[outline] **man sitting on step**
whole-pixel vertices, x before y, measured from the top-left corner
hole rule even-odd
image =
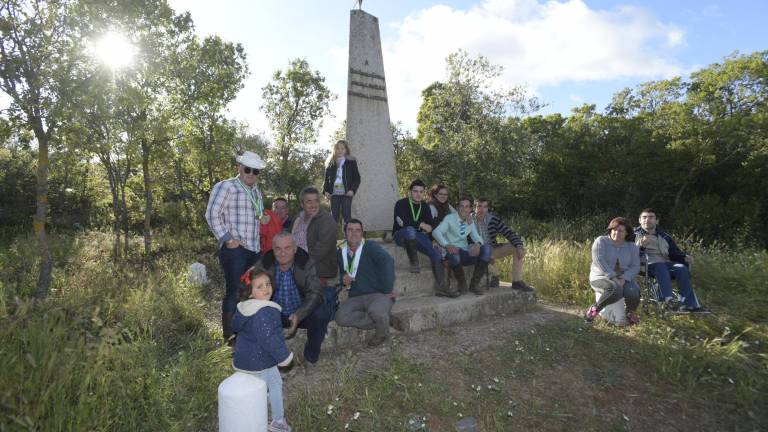
[[[484,294],[484,290],[479,281],[486,273],[491,257],[491,246],[486,244],[478,232],[476,226],[471,217],[472,199],[465,196],[459,199],[456,213],[452,213],[446,216],[433,232],[434,239],[447,250],[446,258],[455,275],[458,286],[458,291],[462,294],[467,292],[467,285],[463,269],[464,265],[476,264],[468,290],[478,295]],[[467,240],[469,235],[474,243],[470,246]]]
[[[363,238],[363,225],[361,221],[353,218],[346,223],[345,228],[346,243],[336,251],[343,288],[348,291],[348,298],[339,305],[335,319],[338,325],[358,328],[367,330],[374,329],[375,333],[366,343],[371,347],[380,345],[388,339],[390,325],[401,331],[400,321],[390,316],[395,296],[393,291],[394,279],[394,260],[378,243],[371,241],[366,242]]]
[[[417,252],[421,252],[429,257],[433,274],[435,278],[436,290],[436,295],[441,296],[455,297],[459,295],[455,289],[451,291],[447,282],[444,269],[441,263],[442,258],[439,251],[433,246],[428,234],[433,230],[435,223],[428,204],[423,201],[426,185],[420,179],[416,179],[409,185],[409,196],[397,201],[394,208],[393,238],[397,245],[405,248],[409,259],[411,273],[419,273],[420,269]]]
[[[490,201],[485,198],[479,198],[476,202],[474,219],[477,225],[477,229],[486,244],[490,245],[492,249],[492,260],[496,260],[508,256],[512,255],[513,259],[512,264],[512,288],[527,292],[534,290],[522,280],[523,266],[523,260],[526,253],[522,239],[503,222],[500,217],[494,214],[489,211]],[[490,270],[492,277],[490,286],[499,286],[499,279],[498,275],[491,266]],[[498,235],[501,235],[507,239],[508,243],[499,244],[496,240]]]

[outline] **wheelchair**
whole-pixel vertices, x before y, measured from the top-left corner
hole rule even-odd
[[[661,318],[670,313],[675,313],[678,305],[676,301],[671,304],[663,299],[660,285],[656,278],[650,274],[648,267],[648,259],[647,254],[642,253],[641,258],[641,269],[639,274],[641,282],[641,306],[644,314],[648,315],[653,314]]]

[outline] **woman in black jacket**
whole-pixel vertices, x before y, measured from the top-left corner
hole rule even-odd
[[[348,144],[346,140],[339,140],[335,145],[333,154],[325,171],[323,190],[325,197],[331,202],[331,211],[334,218],[338,223],[342,215],[345,222],[351,220],[351,202],[360,185],[361,179],[356,160],[351,156]]]

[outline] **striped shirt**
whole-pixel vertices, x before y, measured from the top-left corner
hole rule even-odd
[[[514,247],[523,246],[523,240],[513,231],[496,215],[489,212],[485,216],[481,221],[475,214],[474,218],[478,226],[478,230],[486,244],[497,245],[496,239],[499,234],[505,237]]]
[[[257,211],[247,193],[240,184],[237,177],[218,182],[212,190],[205,216],[211,230],[217,239],[219,247],[229,240],[238,240],[245,248],[254,252],[260,252],[259,222]],[[260,202],[263,202],[261,193],[255,183],[251,188],[255,198]]]

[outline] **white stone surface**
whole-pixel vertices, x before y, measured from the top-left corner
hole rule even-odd
[[[600,313],[600,316],[612,324],[616,325],[623,326],[627,325],[626,312],[626,308],[624,299],[622,299],[605,307]],[[599,300],[601,293],[595,293],[596,302]]]
[[[390,129],[390,120],[378,19],[362,10],[351,10],[350,15],[350,26],[347,107],[347,128],[346,135],[352,155],[356,158],[361,176],[361,185],[352,203],[352,215],[363,221],[366,231],[380,231],[391,230],[394,205],[398,198],[398,191],[392,135]]]

